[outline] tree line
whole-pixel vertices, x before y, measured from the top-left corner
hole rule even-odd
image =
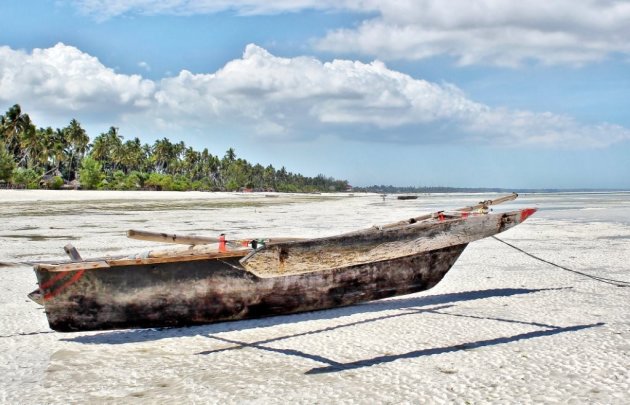
[[[126,141],[116,127],[110,127],[108,131],[96,136],[92,141],[79,122],[73,118],[65,128],[36,127],[17,103],[0,117],[0,184],[8,187],[45,188],[79,187],[87,189],[134,190],[140,189],[163,190],[236,191],[240,190],[298,192],[344,191],[348,189],[348,182],[320,175],[309,177],[287,171],[284,167],[277,169],[270,165],[253,164],[237,156],[233,148],[229,148],[221,158],[209,152],[207,148],[198,151],[182,142],[172,143],[167,137],[155,141],[152,145],[142,142],[137,137]]]

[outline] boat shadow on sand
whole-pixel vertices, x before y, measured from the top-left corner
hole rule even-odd
[[[373,308],[368,311],[354,311],[358,312],[372,312],[396,309],[404,312],[380,316],[325,328],[253,342],[244,342],[211,335],[207,337],[226,343],[234,344],[231,347],[206,351],[197,354],[204,355],[245,348],[252,348],[290,356],[296,356],[322,363],[326,366],[309,369],[305,374],[310,375],[352,370],[400,360],[473,349],[541,337],[576,331],[605,325],[602,323],[575,325],[566,327],[534,322],[527,322],[509,319],[458,314],[447,312],[441,312],[441,310],[453,307],[455,302],[467,301],[493,297],[504,297],[521,294],[526,294],[549,290],[557,290],[566,288],[530,289],[501,289],[465,292],[398,300],[393,301],[399,305],[390,306],[386,304],[383,308]],[[397,354],[387,355],[345,363],[341,363],[319,355],[307,353],[293,349],[282,349],[266,346],[270,343],[291,338],[332,331],[338,329],[399,317],[422,314],[428,313],[469,318],[491,320],[535,326],[543,329],[516,335],[469,342],[455,345],[423,349]]]
[[[237,331],[318,320],[341,318],[358,314],[375,313],[396,310],[406,310],[411,312],[396,313],[344,324],[337,324],[331,327],[307,332],[309,334],[319,333],[346,327],[419,313],[438,309],[432,308],[425,310],[419,308],[499,297],[507,297],[553,290],[570,289],[571,287],[534,289],[511,288],[479,290],[424,296],[412,296],[374,301],[348,306],[316,311],[235,321],[229,321],[213,324],[197,325],[181,327],[172,327],[103,331],[96,334],[76,336],[60,340],[86,344],[123,344],[144,342],[179,337],[189,337]]]
[[[377,301],[346,307],[313,312],[207,325],[176,328],[140,329],[104,332],[94,335],[84,335],[60,340],[86,344],[123,344],[153,341],[170,338],[204,336],[217,341],[234,345],[226,348],[200,352],[196,355],[210,355],[226,351],[250,348],[313,360],[324,365],[310,369],[305,374],[318,374],[345,371],[396,361],[478,348],[577,331],[604,325],[604,323],[587,324],[564,327],[548,324],[482,316],[466,315],[440,311],[456,306],[456,302],[462,302],[490,298],[515,296],[553,290],[570,289],[571,287],[531,289],[495,289],[472,291]],[[521,324],[542,328],[535,331],[448,346],[427,348],[398,354],[384,355],[352,362],[341,363],[328,358],[294,349],[285,349],[270,347],[270,343],[302,336],[312,335],[394,318],[417,315],[427,313]],[[384,312],[401,311],[351,322],[333,325],[328,327],[251,342],[245,342],[216,335],[226,332],[268,327],[277,325],[338,318],[359,314]]]
[[[440,311],[456,306],[456,302],[463,302],[489,298],[506,297],[571,288],[529,289],[495,289],[472,291],[377,301],[346,307],[314,312],[208,325],[178,328],[141,329],[105,332],[94,335],[78,336],[61,340],[87,344],[122,344],[144,342],[170,338],[203,336],[233,346],[201,352],[197,355],[210,355],[226,351],[250,348],[312,360],[323,364],[323,366],[310,369],[305,374],[319,374],[356,369],[400,360],[473,349],[541,337],[549,336],[601,326],[603,323],[576,325],[565,327],[541,323],[483,316],[466,315]],[[328,358],[294,349],[271,348],[270,343],[302,336],[312,335],[394,318],[418,315],[423,313],[427,313],[478,319],[483,319],[534,326],[541,329],[535,331],[448,346],[428,348],[345,363],[340,363]],[[337,323],[328,327],[251,342],[246,342],[218,336],[220,333],[316,320],[341,318],[353,315],[386,312],[396,312],[345,323]]]
[[[465,350],[471,350],[486,346],[491,346],[540,337],[556,335],[561,333],[572,332],[595,327],[603,326],[604,322],[592,324],[577,325],[566,327],[553,327],[550,329],[541,330],[509,336],[471,342],[456,345],[416,350],[404,353],[398,354],[379,356],[369,359],[365,359],[352,362],[342,363],[336,362],[330,359],[322,358],[314,359],[326,364],[326,366],[313,368],[304,373],[309,375],[345,371],[387,363],[403,359],[410,359]]]

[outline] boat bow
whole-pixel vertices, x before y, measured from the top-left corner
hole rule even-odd
[[[466,244],[504,231],[522,222],[534,213],[537,209],[530,208],[521,210],[494,214],[474,214],[463,212],[453,215],[441,213],[424,221],[383,228],[376,227],[339,236],[281,243],[269,244],[252,252],[239,262],[248,271],[262,278],[275,277],[315,272],[331,268],[340,268],[389,260],[453,246]]]

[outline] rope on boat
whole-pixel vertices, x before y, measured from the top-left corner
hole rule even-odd
[[[236,266],[223,260],[220,259],[216,259],[220,262],[228,266],[233,268],[234,269],[239,271],[243,271],[243,268]]]
[[[630,282],[597,276],[592,275],[574,270],[557,264],[541,258],[536,256],[501,239],[493,235],[492,238],[507,245],[512,248],[530,257],[566,271],[573,273],[604,283],[613,285],[619,287],[630,287]]]

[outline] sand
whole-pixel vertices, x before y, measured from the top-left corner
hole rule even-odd
[[[63,246],[72,242],[84,257],[139,252],[157,245],[128,239],[123,234],[130,228],[215,236],[222,232],[234,237],[323,236],[406,218],[437,209],[461,207],[493,195],[429,195],[403,202],[389,196],[384,202],[379,195],[282,195],[271,199],[262,194],[47,191],[0,191],[0,321],[0,404],[127,403],[573,403],[624,404],[630,401],[630,289],[605,284],[541,263],[490,238],[471,244],[442,282],[426,292],[343,308],[302,314],[186,328],[60,333],[49,330],[42,308],[25,297],[37,284],[30,266],[15,263],[64,257]],[[525,195],[499,209],[534,206],[541,210],[525,223],[499,236],[504,240],[548,260],[588,274],[630,281],[630,193]]]

